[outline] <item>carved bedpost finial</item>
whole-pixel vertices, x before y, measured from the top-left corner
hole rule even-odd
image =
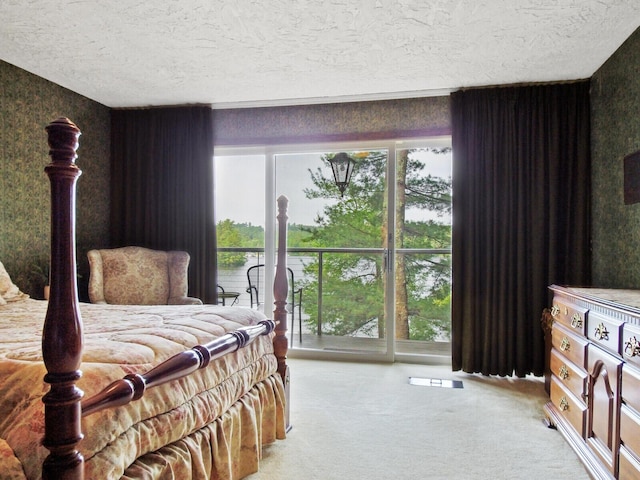
[[[43,329],[42,344],[43,359],[47,372],[44,379],[52,387],[43,397],[45,416],[45,432],[42,443],[50,452],[43,465],[42,478],[46,480],[53,479],[83,479],[84,460],[77,448],[83,437],[81,429],[81,400],[84,393],[75,385],[81,374],[80,370],[83,346],[82,322],[78,305],[75,242],[75,194],[76,182],[82,171],[74,164],[80,131],[69,119],[61,118],[46,126],[52,162],[45,167],[51,186],[51,279],[50,296]]]
[[[50,149],[49,153],[53,163],[59,163],[74,164],[77,157],[76,151],[79,145],[78,140],[81,133],[78,127],[71,121],[67,118],[61,117],[50,123],[45,129],[48,134],[48,142]]]

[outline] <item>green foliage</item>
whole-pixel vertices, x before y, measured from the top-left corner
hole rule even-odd
[[[348,254],[341,253],[331,254],[324,253],[323,261],[322,331],[324,334],[339,335],[350,335],[360,332],[373,322],[377,325],[377,320],[384,314],[383,291],[380,256],[364,255],[360,253]],[[305,279],[302,283],[306,291],[318,292],[318,262],[314,261],[305,267]],[[305,312],[311,316],[307,323],[313,327],[314,332],[317,328],[317,297],[313,295],[306,295],[304,304]]]
[[[226,219],[218,222],[216,229],[218,247],[234,247],[257,248],[264,248],[264,230],[262,226],[257,226],[245,223],[236,223],[229,219]],[[316,227],[293,224],[288,225],[288,243],[289,247],[299,247],[310,246],[309,240]],[[230,252],[218,251],[218,264],[219,268],[230,268],[243,266],[247,260],[247,254],[240,252]]]
[[[312,246],[311,244],[311,240],[313,233],[317,228],[314,226],[307,226],[296,224],[289,224],[287,233],[288,247],[293,248],[308,247]]]
[[[451,282],[450,276],[451,268],[451,255],[405,255],[406,267],[406,276],[405,281],[409,290],[408,301],[409,319],[409,339],[434,340],[441,337],[448,338],[451,330],[450,318]],[[424,288],[425,284],[428,288]]]
[[[217,241],[218,247],[229,247],[242,245],[242,235],[240,230],[234,222],[229,219],[226,219],[217,223],[216,229]],[[217,258],[219,268],[225,268],[236,267],[244,265],[246,261],[246,254],[239,252],[218,252]]]

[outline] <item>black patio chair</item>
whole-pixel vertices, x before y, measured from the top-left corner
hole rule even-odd
[[[289,278],[289,293],[287,301],[287,307],[288,311],[291,316],[291,345],[293,345],[294,330],[296,314],[296,309],[299,327],[299,340],[302,344],[302,288],[296,288],[294,272],[291,268],[287,267]],[[263,301],[260,298],[263,293],[264,285],[264,264],[258,264],[250,267],[247,271],[248,287],[246,291],[250,294],[250,302],[251,308],[261,309]]]

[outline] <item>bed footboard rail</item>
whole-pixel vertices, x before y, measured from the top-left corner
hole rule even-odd
[[[113,382],[97,394],[87,399],[82,402],[82,416],[86,416],[106,408],[121,406],[141,398],[147,389],[187,376],[199,369],[207,367],[211,361],[233,352],[250,344],[260,335],[267,335],[274,331],[276,323],[272,320],[262,320],[258,325],[243,327],[235,331],[228,333],[217,339],[203,345],[199,345],[175,355],[143,374],[130,374]]]

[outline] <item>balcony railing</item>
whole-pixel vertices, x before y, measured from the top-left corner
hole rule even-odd
[[[325,261],[328,255],[344,254],[349,255],[358,255],[364,258],[378,256],[383,266],[386,259],[386,249],[382,248],[288,248],[288,265],[294,272],[296,286],[302,280],[312,281],[318,287],[314,292],[306,288],[303,295],[303,321],[311,316],[316,319],[315,332],[307,329],[306,333],[321,336],[323,332],[323,295]],[[237,304],[250,307],[250,297],[247,291],[248,283],[246,272],[250,266],[264,263],[265,256],[264,248],[248,247],[218,247],[219,254],[230,253],[242,253],[247,254],[247,262],[240,267],[218,268],[218,282],[227,291],[235,291],[240,293]],[[421,256],[437,259],[451,254],[451,249],[401,249],[396,252],[396,256]],[[317,261],[317,272],[304,272],[304,266]],[[315,295],[315,301],[304,301],[311,295]],[[433,280],[421,279],[425,284]],[[308,308],[315,308],[310,312]],[[262,299],[265,293],[261,292]]]

